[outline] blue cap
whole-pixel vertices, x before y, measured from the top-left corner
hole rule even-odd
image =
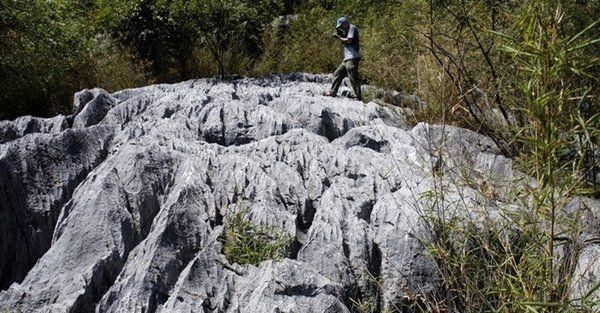
[[[337,20],[336,27],[337,28],[338,28],[345,22],[347,22],[347,18],[345,17],[341,17]]]

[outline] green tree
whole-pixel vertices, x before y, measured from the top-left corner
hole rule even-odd
[[[220,0],[216,1],[200,0],[187,1],[179,0],[141,0],[118,26],[115,33],[122,43],[131,47],[138,57],[151,62],[153,73],[158,76],[172,68],[173,63],[177,64],[181,79],[191,78],[195,67],[193,54],[196,49],[206,48],[217,63],[220,76],[224,77],[227,73],[231,72],[239,57],[245,54],[255,58],[261,53],[260,40],[264,26],[272,21],[274,17],[282,11],[283,7],[278,1],[270,0],[252,1],[230,0]]]
[[[260,48],[261,35],[265,25],[272,21],[275,16],[281,12],[283,8],[279,1],[267,0],[256,1],[222,0],[214,1],[204,0],[193,2],[194,10],[198,14],[194,17],[198,20],[198,29],[201,35],[202,41],[208,48],[218,65],[219,74],[222,78],[231,70],[237,59],[244,53],[256,58],[262,52]]]
[[[198,39],[198,35],[190,12],[183,10],[173,10],[172,1],[141,0],[119,24],[114,32],[116,38],[123,44],[131,48],[138,58],[149,61],[152,67],[152,73],[160,78],[162,74],[167,73],[174,63],[178,64],[179,79],[190,79],[192,66],[191,62],[193,49]]]
[[[34,0],[28,1],[0,0],[0,119],[13,118],[25,114],[45,116],[62,112],[72,96],[72,90],[79,88],[87,82],[84,63],[89,47],[89,29],[81,15],[77,14],[72,3],[64,1],[54,1]]]

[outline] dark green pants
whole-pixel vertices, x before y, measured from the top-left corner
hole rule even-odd
[[[334,78],[331,89],[331,94],[335,96],[344,78],[348,76],[352,87],[354,91],[355,95],[358,99],[362,99],[361,89],[359,75],[359,69],[360,57],[355,59],[350,59],[343,62],[340,65],[333,74]]]

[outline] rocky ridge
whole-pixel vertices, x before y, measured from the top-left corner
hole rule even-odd
[[[320,96],[329,84],[327,75],[293,74],[227,82],[205,79],[126,90],[110,94],[100,89],[85,90],[75,95],[73,115],[44,119],[26,117],[0,124],[0,311],[78,312],[350,312],[354,299],[373,298],[378,310],[392,309],[406,297],[434,292],[439,285],[435,265],[420,243],[427,235],[419,217],[436,200],[430,194],[442,183],[447,190],[444,200],[454,212],[469,212],[480,207],[505,207],[514,181],[523,178],[490,139],[461,128],[420,124],[410,128],[398,107]],[[277,227],[296,239],[291,259],[263,262],[258,266],[230,264],[221,253],[219,237],[229,216],[244,209],[253,223]],[[576,293],[598,280],[600,247],[597,243],[586,248],[577,270],[582,278],[574,288]],[[590,237],[598,237],[598,202],[586,198],[576,209],[590,211]],[[493,201],[478,188],[460,183],[465,176],[495,188]]]

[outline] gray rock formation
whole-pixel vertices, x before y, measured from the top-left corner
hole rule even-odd
[[[449,191],[444,200],[457,211],[466,211],[489,199],[472,187],[455,183],[464,176],[496,185],[498,201],[489,206],[502,205],[512,181],[523,176],[512,170],[512,161],[503,157],[492,141],[465,129],[421,124],[409,129],[399,109],[374,104],[320,96],[327,87],[328,76],[297,74],[284,76],[223,82],[209,78],[170,85],[156,85],[109,94],[99,89],[82,91],[75,96],[75,115],[44,120],[27,117],[0,123],[0,296],[0,311],[60,312],[351,312],[352,302],[371,298],[376,309],[393,309],[408,295],[433,293],[439,285],[435,265],[420,243],[427,235],[419,216],[435,199],[429,196],[440,182],[435,173],[442,173]],[[242,209],[253,223],[274,226],[296,239],[290,259],[263,262],[258,266],[230,264],[221,253],[220,237],[224,221]]]

